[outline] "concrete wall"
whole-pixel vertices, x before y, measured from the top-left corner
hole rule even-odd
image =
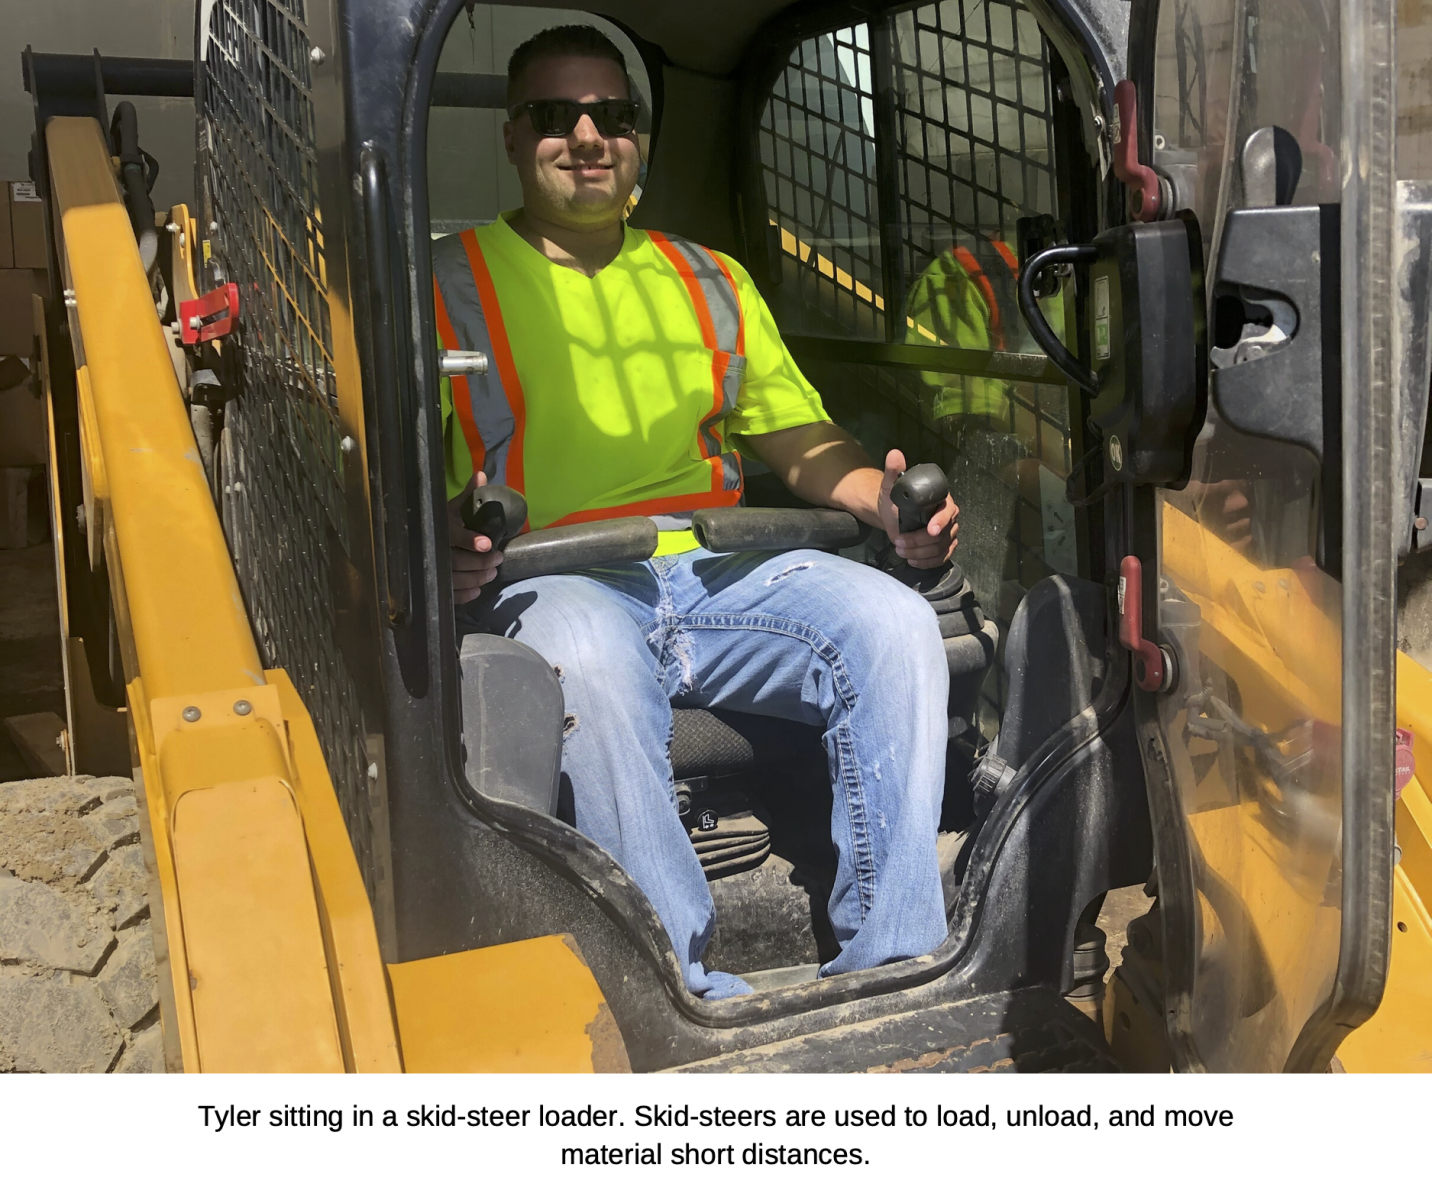
[[[38,52],[90,54],[97,47],[104,55],[192,59],[195,0],[0,0],[0,180],[29,179],[27,159],[34,122],[31,101],[23,86],[21,55],[27,43]],[[142,146],[159,160],[161,168],[154,192],[156,208],[193,200],[194,128],[192,103],[186,99],[135,98]]]

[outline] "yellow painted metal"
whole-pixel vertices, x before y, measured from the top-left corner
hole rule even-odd
[[[60,215],[67,283],[73,290],[97,438],[104,461],[112,512],[126,515],[115,527],[126,577],[146,583],[128,597],[136,657],[151,698],[263,683],[262,671],[219,524],[139,256],[97,123],[88,118],[52,118],[46,129],[52,184]]]
[[[405,1064],[410,1072],[619,1072],[630,1070],[623,1042],[598,985],[570,935],[555,935],[388,966]]]
[[[1309,715],[1335,729],[1340,727],[1339,629],[1324,607],[1319,575],[1290,569],[1264,570],[1170,504],[1162,508],[1163,565],[1201,610],[1200,652],[1238,681],[1244,718],[1265,730],[1276,730]],[[1395,872],[1391,970],[1383,1002],[1376,1015],[1346,1039],[1337,1055],[1346,1070],[1432,1070],[1432,925],[1427,916],[1432,893],[1432,770],[1432,674],[1403,654],[1398,654],[1398,723],[1414,733],[1417,770],[1397,805],[1397,832],[1402,858]],[[1316,860],[1303,871],[1285,843],[1270,835],[1255,798],[1232,795],[1221,772],[1211,770],[1196,787],[1189,824],[1209,864],[1226,877],[1240,879],[1239,894],[1257,928],[1274,994],[1305,984],[1305,945],[1336,936],[1340,914],[1319,902],[1328,877]],[[1293,809],[1294,797],[1265,797],[1280,802],[1286,818],[1300,822],[1303,845],[1331,844],[1340,839],[1340,813],[1309,802]],[[1218,915],[1203,901],[1202,926],[1208,936],[1246,937],[1246,930],[1223,931]]]
[[[385,977],[371,908],[312,722],[286,672],[272,669],[265,674],[278,693],[287,729],[294,789],[315,874],[323,882],[318,894],[319,914],[333,974],[335,1002],[339,1010],[345,1062],[350,1070],[392,1072],[400,1069],[396,1027],[386,987],[374,986]]]
[[[1416,775],[1404,788],[1397,805],[1396,828],[1400,859],[1394,873],[1392,951],[1388,981],[1382,1004],[1374,1015],[1344,1041],[1337,1054],[1346,1071],[1432,1071],[1432,919],[1427,908],[1432,896],[1432,806],[1426,789],[1432,776],[1432,674],[1402,654],[1398,656],[1398,723],[1414,731],[1414,749],[1418,750]]]
[[[197,224],[185,205],[179,204],[169,210],[169,225],[178,227],[167,234],[172,238],[171,259],[174,265],[173,275],[174,297],[176,303],[197,298],[197,280],[199,275],[195,261]]]
[[[201,1070],[227,1072],[260,1069],[304,1072],[341,1071],[344,1065],[302,826],[292,793],[276,773],[186,791],[175,805],[172,832]],[[269,756],[276,732],[258,723],[249,731],[234,729],[189,735],[195,754],[222,757],[251,753],[261,759]]]
[[[99,126],[89,118],[53,118],[46,128],[63,271],[76,303],[70,314],[76,349],[87,508],[93,507],[91,554],[109,573],[160,897],[161,958],[167,961],[166,1041],[177,1045],[186,1070],[397,1070],[396,1032],[371,911],[311,722],[286,675],[263,672],[177,382]]]

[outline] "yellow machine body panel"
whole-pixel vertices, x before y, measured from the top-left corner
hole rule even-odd
[[[627,1068],[625,1051],[600,989],[570,937],[549,937],[393,967],[393,994],[403,1000],[396,1017],[372,909],[311,717],[285,671],[263,668],[182,396],[101,131],[93,119],[56,117],[46,125],[57,239],[76,360],[83,491],[90,562],[109,574],[142,787],[166,1055],[171,1069],[245,1072],[398,1071],[408,1059],[419,1070],[618,1070]],[[194,222],[181,214],[191,246]]]
[[[1205,871],[1199,895],[1203,958],[1213,963],[1239,956],[1244,965],[1235,975],[1245,1015],[1241,1036],[1258,1037],[1258,1019],[1283,1019],[1281,996],[1314,994],[1327,985],[1307,947],[1337,943],[1340,908],[1325,901],[1338,876],[1330,868],[1341,840],[1342,807],[1314,786],[1280,786],[1268,772],[1214,768],[1188,782],[1187,821]],[[1311,762],[1311,778],[1336,769],[1341,687],[1339,659],[1326,648],[1340,644],[1339,624],[1316,570],[1262,569],[1171,502],[1161,507],[1163,571],[1199,609],[1199,654],[1238,685],[1241,721],[1264,737],[1268,752]],[[1432,929],[1426,910],[1432,891],[1432,719],[1432,675],[1405,655],[1398,655],[1398,724],[1413,731],[1418,770],[1398,803],[1397,827],[1402,856],[1395,879],[1392,961],[1385,997],[1376,1015],[1347,1038],[1338,1056],[1346,1070],[1432,1070]],[[1188,739],[1190,749],[1213,754],[1219,746],[1187,731],[1179,716],[1169,730]]]
[[[293,798],[281,777],[274,775],[186,791],[175,806],[173,837],[201,1070],[242,1071],[258,1060],[284,1071],[342,1071],[343,1061],[302,827]]]
[[[1397,805],[1396,832],[1400,856],[1394,875],[1392,950],[1387,989],[1378,1011],[1342,1043],[1337,1055],[1346,1071],[1432,1071],[1432,919],[1427,908],[1432,895],[1432,803],[1427,796],[1432,777],[1432,674],[1405,656],[1398,655],[1399,724],[1414,731],[1414,750],[1421,748],[1414,777],[1404,787]]]
[[[630,1070],[619,1031],[592,974],[570,935],[555,935],[391,965],[389,971],[406,1067],[409,1072],[528,1072],[606,1073]]]

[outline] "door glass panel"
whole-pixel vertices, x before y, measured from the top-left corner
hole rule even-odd
[[[1339,583],[1317,566],[1321,471],[1314,455],[1291,444],[1246,436],[1226,426],[1211,405],[1186,490],[1161,492],[1160,636],[1178,649],[1180,678],[1175,691],[1159,699],[1177,797],[1188,830],[1197,900],[1192,1036],[1207,1066],[1227,1070],[1280,1069],[1306,1020],[1328,995],[1338,959],[1341,891],[1341,644]],[[1222,214],[1241,205],[1236,152],[1254,129],[1280,125],[1298,139],[1304,164],[1294,203],[1336,202],[1339,93],[1337,7],[1331,0],[1267,0],[1245,9],[1246,28],[1234,28],[1235,0],[1175,0],[1160,7],[1155,78],[1154,146],[1163,166],[1183,171],[1203,233],[1212,278]],[[1229,112],[1229,79],[1241,56],[1241,82]]]
[[[901,9],[874,23],[845,26],[803,40],[793,47],[760,113],[756,140],[776,268],[766,297],[833,420],[854,433],[878,461],[895,446],[912,462],[934,461],[944,468],[961,511],[958,556],[985,609],[1004,631],[1026,589],[1050,572],[1079,572],[1073,508],[1065,493],[1072,452],[1067,388],[1061,383],[973,374],[936,362],[854,364],[831,347],[856,341],[929,350],[997,351],[1038,356],[1017,310],[1017,221],[1021,216],[1056,216],[1050,52],[1031,13],[1005,0],[949,0]],[[992,733],[1003,706],[1004,682],[997,667],[986,684],[985,730]],[[1040,302],[1054,329],[1063,329],[1066,294]]]

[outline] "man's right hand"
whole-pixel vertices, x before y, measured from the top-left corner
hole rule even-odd
[[[493,581],[503,557],[487,536],[475,534],[465,527],[462,518],[463,503],[475,488],[487,484],[485,473],[477,472],[460,494],[448,500],[448,535],[454,599],[455,604],[464,604],[478,597],[482,588]]]

